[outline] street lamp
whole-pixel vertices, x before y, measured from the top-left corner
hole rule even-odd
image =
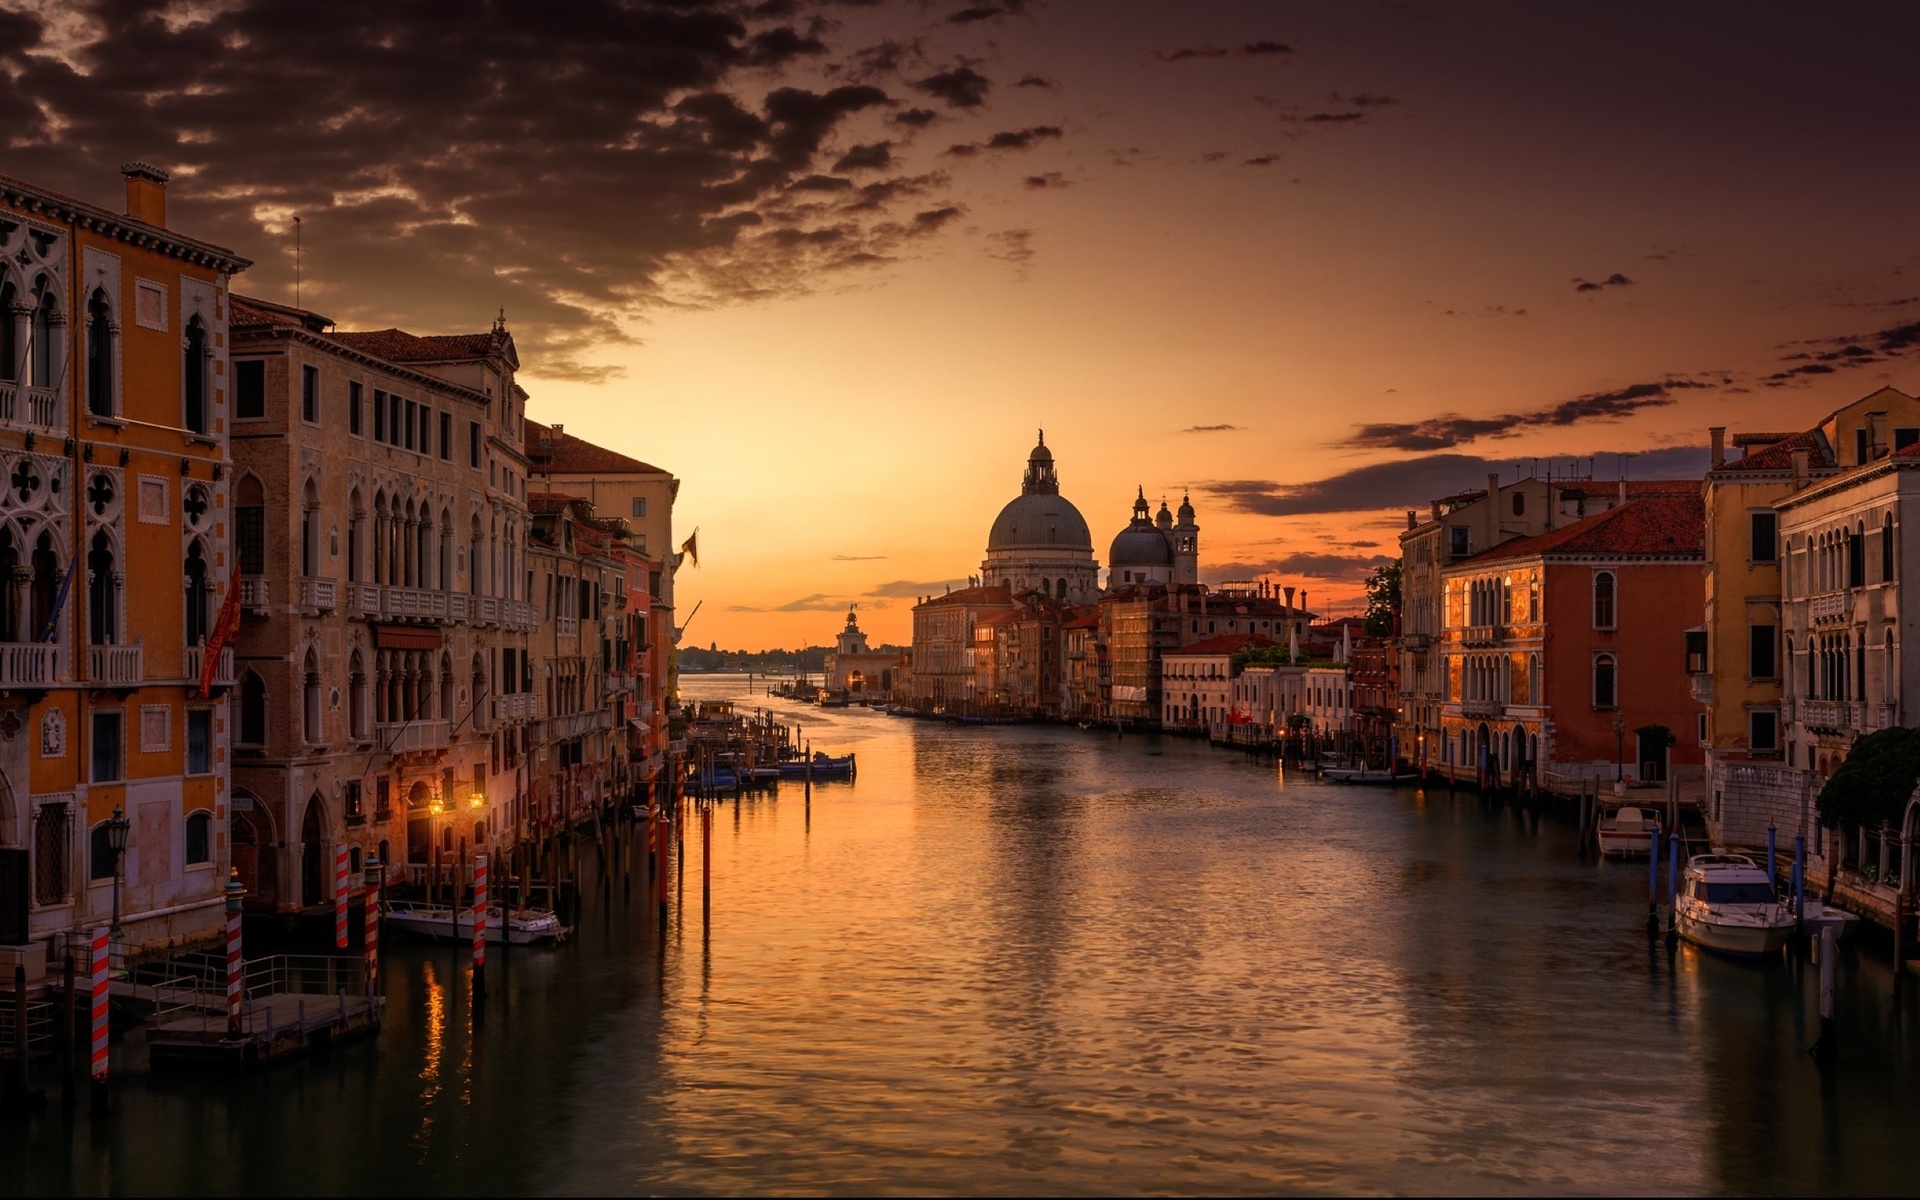
[[[111,926],[111,933],[116,940],[120,932],[120,899],[123,856],[127,845],[131,822],[125,817],[123,806],[116,805],[111,818],[104,823],[109,847],[113,856],[113,902]]]
[[[1616,783],[1624,782],[1624,733],[1626,728],[1623,716],[1616,715],[1612,724],[1612,728],[1616,735]]]

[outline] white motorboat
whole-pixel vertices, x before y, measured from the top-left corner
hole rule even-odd
[[[473,909],[465,906],[456,911],[448,906],[407,901],[389,901],[385,907],[385,922],[391,928],[435,940],[471,942],[473,935]],[[561,923],[556,913],[545,909],[488,907],[485,934],[488,943],[520,945],[562,941],[570,930]]]
[[[1706,949],[1737,956],[1761,956],[1779,951],[1792,933],[1795,922],[1789,907],[1780,903],[1768,874],[1745,855],[1708,854],[1689,857],[1674,911],[1680,936]]]
[[[1599,851],[1604,856],[1645,856],[1651,851],[1653,833],[1659,829],[1658,818],[1634,806],[1626,806],[1602,815],[1598,823],[1597,838]]]
[[[1333,782],[1347,783],[1392,784],[1417,781],[1418,775],[1412,772],[1396,772],[1382,768],[1348,768],[1326,768],[1321,771],[1322,777]]]

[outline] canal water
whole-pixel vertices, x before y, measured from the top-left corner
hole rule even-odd
[[[1893,1010],[1884,951],[1848,948],[1840,965],[1840,1061],[1825,1072],[1805,1052],[1818,1031],[1814,976],[1786,964],[1746,965],[1647,943],[1645,865],[1579,863],[1572,827],[1460,794],[1327,786],[1192,741],[1040,727],[963,728],[747,697],[744,677],[690,677],[686,694],[765,706],[799,723],[816,748],[859,753],[859,779],[723,804],[713,817],[711,909],[701,905],[699,822],[689,822],[664,934],[644,901],[644,882],[589,882],[577,937],[566,949],[495,952],[478,1021],[459,950],[393,945],[384,969],[390,1016],[379,1038],[316,1060],[244,1077],[148,1074],[137,1033],[115,1046],[115,1117],[53,1114],[0,1129],[0,1189],[7,1193],[1276,1193],[1912,1193],[1920,1155],[1920,1005]]]

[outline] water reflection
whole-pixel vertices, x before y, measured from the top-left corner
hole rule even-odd
[[[120,1116],[106,1124],[60,1116],[0,1133],[9,1190],[206,1192],[1149,1192],[1909,1191],[1914,1084],[1911,1002],[1895,1023],[1883,956],[1849,948],[1841,960],[1841,1060],[1826,1072],[1811,1060],[1812,973],[1731,963],[1644,939],[1645,867],[1578,862],[1570,829],[1469,797],[1322,786],[1198,744],[1034,728],[957,729],[861,711],[801,713],[816,746],[860,753],[860,780],[727,803],[675,833],[659,884],[671,917],[661,929],[640,835],[614,850],[612,879],[588,846],[576,943],[558,952],[509,948],[492,958],[485,1015],[474,1010],[464,947],[391,946],[386,971],[390,1018],[379,1042],[245,1079],[145,1076],[137,1037],[117,1047]],[[700,858],[710,853],[713,891],[703,906]],[[689,690],[717,693],[739,681],[691,680]]]

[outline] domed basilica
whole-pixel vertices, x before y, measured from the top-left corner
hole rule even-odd
[[[1030,454],[1021,492],[1000,511],[991,528],[980,582],[1005,588],[1017,596],[1035,590],[1073,606],[1094,601],[1100,595],[1099,564],[1095,559],[1088,525],[1076,507],[1061,495],[1052,452],[1044,445],[1044,431]],[[1110,545],[1108,589],[1155,582],[1161,585],[1198,583],[1198,528],[1190,501],[1184,497],[1176,520],[1163,501],[1156,516],[1151,516],[1143,488],[1135,502],[1132,520]]]

